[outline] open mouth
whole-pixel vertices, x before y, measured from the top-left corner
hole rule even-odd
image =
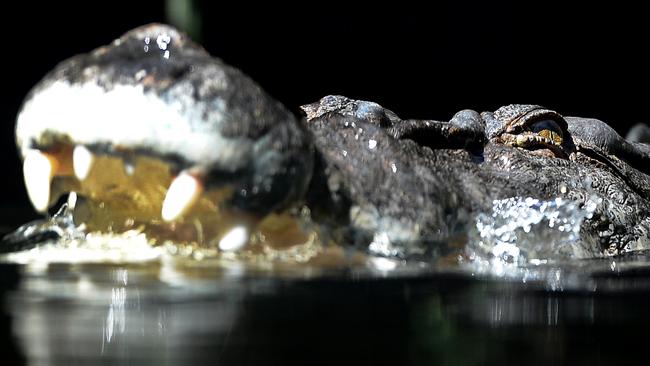
[[[183,172],[176,174],[176,167],[168,161],[151,156],[134,154],[128,162],[120,156],[96,153],[81,145],[58,144],[54,147],[44,150],[30,149],[25,157],[24,166],[25,182],[30,199],[37,210],[46,211],[63,193],[74,192],[79,196],[74,213],[75,223],[83,223],[88,232],[121,232],[135,230],[146,233],[148,239],[159,244],[169,241],[176,243],[190,244],[205,248],[217,248],[222,251],[238,250],[253,242],[275,247],[291,246],[308,242],[310,233],[303,226],[300,218],[287,212],[261,216],[232,207],[228,202],[234,193],[234,187],[226,185],[214,187],[206,185],[203,178]]]

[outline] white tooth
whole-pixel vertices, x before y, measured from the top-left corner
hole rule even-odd
[[[69,193],[69,194],[67,202],[69,210],[70,209],[74,209],[76,207],[77,199],[78,201],[77,193],[73,191]]]
[[[187,173],[181,172],[172,182],[166,194],[162,207],[162,218],[166,221],[173,221],[185,213],[192,205],[201,193],[202,191],[202,185],[198,179]]]
[[[235,251],[240,249],[245,246],[248,242],[249,238],[249,234],[248,230],[245,226],[241,225],[233,228],[222,237],[218,245],[220,250],[225,251]]]
[[[35,209],[40,212],[45,212],[49,206],[51,181],[55,171],[54,161],[45,154],[37,150],[30,150],[26,153],[23,165],[23,172],[26,189],[31,202]]]
[[[73,167],[75,175],[81,182],[87,177],[93,163],[94,159],[93,155],[85,146],[81,145],[76,145],[73,151]]]

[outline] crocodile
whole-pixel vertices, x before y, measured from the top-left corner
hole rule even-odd
[[[493,112],[459,111],[448,121],[405,119],[376,103],[332,95],[301,107],[304,118],[298,118],[242,72],[213,57],[177,29],[163,24],[152,24],[129,31],[109,45],[62,62],[30,91],[17,118],[16,135],[28,195],[36,210],[45,212],[63,192],[75,192],[82,204],[75,210],[76,220],[97,231],[122,231],[139,227],[160,240],[194,241],[223,250],[237,250],[246,246],[254,235],[290,242],[304,242],[305,228],[295,220],[306,208],[321,237],[365,245],[379,237],[404,246],[437,248],[464,234],[478,212],[489,212],[494,200],[512,197],[530,197],[546,200],[561,197],[583,204],[594,192],[603,200],[597,211],[581,225],[583,233],[597,237],[602,253],[611,255],[634,248],[647,248],[650,243],[650,150],[646,144],[625,140],[603,121],[565,116],[537,105],[508,105]],[[292,232],[289,238],[278,231]]]

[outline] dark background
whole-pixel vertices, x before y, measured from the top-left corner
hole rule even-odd
[[[209,51],[253,77],[271,94],[296,112],[299,105],[314,101],[327,94],[342,94],[355,98],[375,101],[405,117],[448,120],[459,109],[493,110],[504,104],[517,103],[543,104],[564,114],[594,117],[607,121],[623,134],[634,122],[647,121],[648,47],[648,23],[644,18],[646,11],[621,5],[526,3],[447,1],[415,6],[402,2],[391,5],[362,6],[331,2],[285,6],[244,3],[236,6],[218,2],[198,1],[200,40]],[[10,218],[0,217],[5,224],[33,214],[27,202],[13,136],[14,120],[23,97],[42,76],[63,59],[107,43],[129,29],[150,22],[166,20],[165,2],[142,2],[133,0],[80,3],[54,2],[43,4],[24,2],[5,7],[1,16],[2,44],[1,49],[2,75],[0,109],[2,128],[0,132],[4,173],[0,203],[24,209],[10,211]]]

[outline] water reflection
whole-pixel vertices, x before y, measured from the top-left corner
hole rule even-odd
[[[106,318],[106,322],[103,333],[104,333],[104,338],[107,343],[111,343],[113,336],[114,328],[118,328],[118,334],[124,333],[126,328],[126,319],[124,305],[126,294],[125,288],[120,288],[116,289],[114,288],[112,292],[112,298],[107,317]],[[102,355],[104,352],[104,342],[102,342]]]
[[[18,266],[20,283],[5,299],[7,315],[11,317],[11,333],[28,361],[55,363],[110,361],[159,364],[217,363],[229,365],[268,363],[290,364],[335,363],[344,359],[350,363],[389,362],[393,363],[502,364],[504,359],[517,363],[528,361],[533,353],[538,363],[614,361],[615,353],[592,353],[593,349],[614,350],[641,346],[642,338],[612,337],[630,331],[642,331],[650,324],[648,287],[650,276],[637,273],[631,278],[608,275],[594,275],[595,290],[550,291],[541,284],[474,278],[461,274],[431,274],[397,277],[367,276],[346,272],[313,278],[259,275],[216,268],[176,270],[156,265],[56,265],[37,272]],[[629,284],[622,289],[612,284],[619,280]]]
[[[8,309],[13,318],[13,334],[19,341],[21,350],[29,360],[55,362],[71,360],[89,361],[98,359],[119,360],[138,359],[142,357],[159,361],[192,359],[195,350],[218,341],[232,325],[237,318],[237,304],[240,300],[239,291],[227,283],[208,285],[198,280],[193,287],[174,287],[157,280],[159,268],[146,266],[127,268],[95,265],[97,266],[56,266],[43,273],[25,273],[19,290],[10,298]]]
[[[296,364],[329,363],[384,363],[503,364],[503,359],[529,363],[534,352],[539,363],[617,362],[622,349],[643,347],[643,338],[616,337],[612,335],[645,331],[650,324],[650,270],[648,252],[638,252],[612,258],[551,263],[542,261],[516,269],[510,277],[495,277],[463,267],[413,263],[377,257],[356,266],[325,271],[307,267],[256,269],[241,261],[189,260],[175,256],[136,256],[145,259],[127,263],[84,262],[77,259],[95,257],[66,249],[68,263],[58,262],[65,254],[45,246],[22,254],[27,265],[0,264],[6,316],[4,334],[10,334],[6,354],[22,354],[31,363],[56,363],[108,361],[160,364],[214,363],[239,365],[263,363]],[[29,261],[29,255],[57,259],[53,261]],[[592,349],[612,351],[593,354]]]
[[[470,312],[473,321],[487,323],[492,327],[523,326],[557,326],[577,321],[584,324],[592,324],[594,320],[594,298],[585,294],[573,299],[566,295],[548,294],[525,294],[514,292],[507,292],[486,296],[482,294],[484,298],[475,300],[472,304]]]

